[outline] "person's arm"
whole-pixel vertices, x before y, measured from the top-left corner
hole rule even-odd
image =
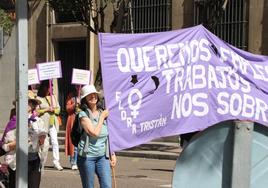
[[[11,129],[13,130],[8,131],[3,139],[4,143],[2,146],[2,150],[3,149],[7,152],[8,152],[15,149],[16,147],[16,129]]]
[[[45,108],[41,108],[37,109],[37,114],[38,112],[39,116],[42,116],[43,114],[48,112],[49,113],[56,114],[54,115],[59,115],[60,111],[60,107],[58,102],[55,96],[54,95],[55,103],[56,103],[56,107],[52,108],[52,107]],[[48,104],[50,105],[49,102]]]
[[[99,118],[99,119],[98,123],[96,127],[93,126],[92,122],[89,117],[85,116],[81,117],[80,120],[81,125],[87,134],[88,134],[94,137],[98,137],[101,131],[101,129],[103,125],[105,119],[108,115],[109,114],[108,110],[104,110],[101,114]]]
[[[57,115],[61,114],[60,113],[60,106],[58,101],[56,97],[57,96],[52,95],[54,96],[56,107],[52,110],[54,110],[54,114]]]
[[[37,106],[39,107],[36,108],[36,111],[39,117],[40,116],[41,116],[47,112],[48,112],[48,108],[44,108],[42,107],[43,105],[42,106],[43,100],[40,98],[42,97],[37,97],[37,99],[41,101],[41,104]]]
[[[8,146],[11,152],[12,149],[13,150],[17,149],[16,148],[16,140],[13,141],[9,143],[8,142]]]
[[[46,112],[50,112],[51,111],[50,108],[45,108],[41,109],[39,107],[36,111],[38,114],[40,116],[46,113]]]
[[[15,140],[13,141],[12,141],[8,143],[2,145],[2,149],[6,151],[7,152],[14,150],[15,150],[16,146],[16,140]]]
[[[59,115],[60,113],[60,107],[56,107],[55,109],[54,107],[54,113],[55,115]]]

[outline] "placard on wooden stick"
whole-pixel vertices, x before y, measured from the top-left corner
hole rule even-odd
[[[32,69],[29,69],[28,72],[28,85],[32,85],[39,84],[40,83],[38,75],[38,72],[36,68]]]
[[[62,76],[61,61],[53,61],[55,62],[51,62],[41,63],[37,64],[37,67],[39,78],[40,81],[53,79],[54,78],[61,78]]]
[[[77,69],[74,68],[72,74],[72,82],[71,82],[72,84],[81,85],[88,85],[90,82],[90,78],[91,74],[89,70]]]

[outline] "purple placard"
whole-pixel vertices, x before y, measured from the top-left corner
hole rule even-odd
[[[251,120],[268,126],[268,57],[253,54],[240,50],[221,40],[200,25],[194,27],[175,31],[141,34],[117,34],[99,33],[99,39],[103,82],[106,105],[109,110],[108,125],[111,150],[117,151],[135,146],[149,141],[156,138],[181,134],[201,130],[225,120]]]
[[[54,61],[52,62],[38,63],[37,66],[38,73],[39,79],[40,81],[53,79],[54,78],[61,78],[62,76],[61,61]]]

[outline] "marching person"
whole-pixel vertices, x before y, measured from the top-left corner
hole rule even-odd
[[[111,154],[109,161],[108,149],[109,149],[107,138],[108,140],[108,131],[107,126],[106,119],[109,113],[107,109],[103,111],[97,107],[98,97],[99,92],[97,92],[94,85],[87,85],[82,88],[81,93],[81,109],[82,109],[79,113],[80,124],[84,131],[78,144],[78,156],[77,163],[83,187],[84,188],[94,188],[94,177],[95,173],[97,174],[100,186],[100,188],[111,188],[112,184],[111,175],[111,167],[114,167],[116,164],[116,158],[115,154]]]
[[[71,169],[73,170],[77,170],[78,169],[77,164],[77,147],[74,146],[71,141],[71,137],[70,136],[73,125],[75,118],[75,117],[79,110],[80,102],[78,95],[78,88],[77,90],[76,86],[71,86],[71,89],[67,97],[66,102],[66,110],[68,115],[66,124],[65,141],[65,154],[68,156],[70,156]]]
[[[13,115],[7,124],[5,128],[5,130],[2,136],[1,143],[1,147],[4,151],[5,152],[4,157],[4,163],[9,166],[8,167],[9,176],[8,187],[11,188],[15,188],[16,186],[16,115]]]
[[[28,93],[28,188],[39,188],[41,180],[41,170],[43,163],[43,155],[44,141],[47,134],[47,130],[44,124],[43,120],[38,117],[36,112],[36,108],[41,102],[36,99],[35,95],[31,90]],[[9,122],[6,127],[1,142],[1,146],[6,152],[4,159],[6,164],[8,164],[9,178],[9,188],[15,188],[16,186],[16,127],[16,116],[14,115]]]
[[[43,81],[40,85],[38,91],[37,95],[38,95],[37,99],[41,101],[41,104],[39,106],[38,113],[40,118],[45,122],[45,126],[47,127],[49,136],[50,136],[52,147],[53,159],[53,163],[55,168],[60,171],[64,169],[63,168],[60,163],[59,150],[58,138],[57,134],[59,129],[60,122],[59,121],[58,116],[60,112],[60,107],[57,99],[55,95],[50,95],[49,86],[49,82],[47,81]],[[46,162],[49,147],[44,147],[47,148],[46,156],[44,156]],[[45,145],[48,143],[48,138],[46,138]]]
[[[37,106],[41,104],[41,101],[40,101],[36,99],[36,95],[30,90],[28,92],[28,145],[29,143],[28,152],[28,188],[39,188],[41,180],[41,170],[44,164],[44,155],[43,155],[46,151],[44,143],[48,133],[48,130],[44,123],[42,119],[38,117],[38,115],[36,111]]]

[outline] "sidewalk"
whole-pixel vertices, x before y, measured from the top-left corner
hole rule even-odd
[[[144,188],[142,187],[151,188],[162,187],[171,188],[171,182],[176,162],[175,160],[164,160],[141,158],[125,157],[117,156],[117,164],[114,172],[117,188]],[[40,188],[65,188],[82,187],[80,178],[79,171],[75,171],[70,169],[70,165],[68,159],[65,155],[64,152],[60,152],[61,161],[60,161],[65,170],[59,171],[52,167],[52,154],[53,153],[49,152],[49,157],[45,166],[45,170],[42,175],[42,179]],[[97,178],[95,180],[96,188],[98,187]]]
[[[136,157],[147,158],[160,159],[173,160],[177,160],[178,157],[182,150],[179,146],[179,144],[178,143],[170,142],[149,142],[149,143],[134,147],[129,149],[116,152],[118,156],[127,156]]]
[[[156,159],[173,160],[177,160],[178,157],[182,150],[179,146],[179,144],[175,142],[169,142],[153,141],[155,142],[151,142],[144,144],[125,150],[120,151],[115,153],[118,156],[135,157],[142,158]],[[66,169],[70,169],[69,159],[68,158],[65,154],[64,150],[64,146],[60,146],[60,159],[62,166]],[[53,168],[52,159],[48,159],[48,164],[47,162],[46,167],[51,168]],[[49,158],[53,157],[52,156],[52,152],[50,150],[49,154]]]

